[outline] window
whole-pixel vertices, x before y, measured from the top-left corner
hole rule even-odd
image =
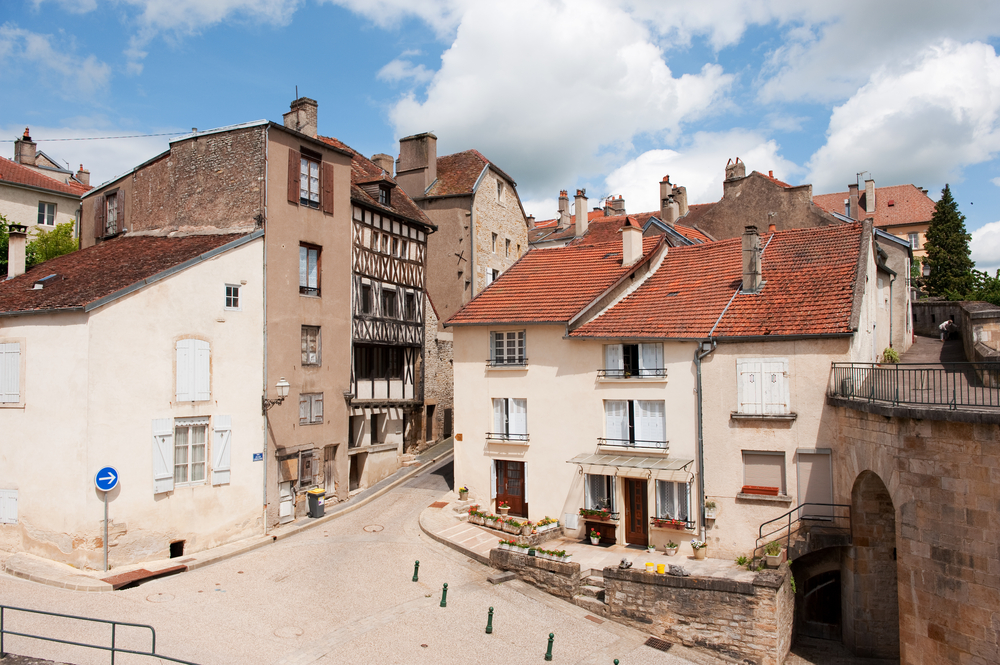
[[[399,256],[400,246],[399,239],[394,237],[392,239],[392,255],[397,257]]]
[[[380,242],[381,234],[377,231],[371,231],[371,249],[376,252],[380,251]]]
[[[300,394],[299,407],[299,425],[314,424],[321,424],[323,421],[323,393]]]
[[[495,398],[492,400],[494,415],[493,430],[487,438],[512,441],[528,441],[526,422],[526,399],[510,398]]]
[[[606,436],[602,442],[607,445],[667,449],[667,444],[665,437],[665,401],[633,400],[608,400],[604,402],[606,418]]]
[[[320,327],[303,325],[301,328],[301,361],[302,365],[321,365],[321,340]]]
[[[495,254],[497,250],[497,246],[498,234],[496,233],[492,233],[492,250]]]
[[[663,359],[663,343],[648,343],[646,344],[619,344],[605,345],[605,368],[600,374],[606,378],[622,379],[635,378],[660,378],[666,376]]]
[[[21,342],[8,342],[0,344],[0,403],[19,404],[21,400],[20,382],[21,378]]]
[[[919,238],[919,233],[909,233],[908,238],[911,249],[920,249]]]
[[[497,181],[497,199],[498,201],[502,201],[503,189],[503,182],[501,181]]]
[[[487,275],[487,285],[490,285],[498,279],[500,275],[500,271],[496,269],[489,269]]]
[[[385,206],[390,206],[390,188],[385,186],[379,186],[378,195],[378,203]]]
[[[594,474],[585,474],[585,507],[590,510],[607,510],[615,513],[614,476]]]
[[[408,240],[404,239],[401,242],[400,253],[400,257],[404,259],[409,259],[409,245]]]
[[[0,490],[0,524],[16,524],[18,513],[18,490]]]
[[[380,235],[381,242],[380,245],[380,252],[384,254],[389,254],[389,244],[390,238],[389,234],[384,233]]]
[[[363,314],[372,314],[373,305],[372,288],[370,284],[362,284],[360,288],[360,312]]]
[[[299,489],[305,489],[315,485],[315,474],[318,466],[313,451],[302,451],[299,456],[299,464],[298,485]]]
[[[397,309],[396,305],[397,299],[397,293],[393,290],[387,289],[383,289],[381,295],[381,305],[383,318],[397,318]]]
[[[505,243],[505,248],[506,256],[510,257],[511,249],[511,240],[506,238]]]
[[[376,413],[371,415],[370,422],[370,445],[376,445],[380,443],[382,439],[381,434],[382,429],[381,425],[385,420],[384,416]]]
[[[241,310],[240,301],[240,285],[225,284],[225,309],[230,310]]]
[[[174,424],[174,447],[173,480],[175,485],[204,483],[206,475],[206,451],[208,418],[192,418],[190,419],[175,419]]]
[[[404,318],[409,321],[417,321],[418,319],[416,312],[416,301],[415,294],[411,293],[406,293],[405,295]]]
[[[320,198],[320,162],[304,155],[300,159],[300,172],[299,199],[300,205],[305,205],[314,208],[319,208]]]
[[[200,339],[179,339],[176,343],[176,401],[180,402],[197,401],[203,401],[211,399],[210,383],[210,344]]]
[[[690,505],[691,487],[690,483],[673,482],[657,480],[655,484],[656,500],[656,517],[660,519],[669,519],[693,522],[693,517],[690,513]]]
[[[55,217],[56,205],[51,203],[39,202],[38,207],[38,217],[37,224],[53,226],[55,223]]]
[[[383,379],[402,379],[403,371],[403,351],[402,347],[366,345],[355,345],[354,350],[355,379],[360,380]]]
[[[761,415],[780,415],[789,413],[788,364],[787,359],[780,358],[737,359],[738,379],[738,414]]]
[[[514,365],[524,366],[527,361],[525,354],[525,331],[496,332],[491,332],[491,353],[490,362],[491,366]]]
[[[320,296],[320,264],[321,248],[316,246],[300,244],[299,259],[299,290],[300,294],[315,296]]]
[[[757,451],[743,451],[744,482],[740,493],[770,495],[785,495],[785,461],[783,452]]]
[[[115,235],[118,231],[118,218],[119,209],[118,202],[119,198],[117,192],[113,192],[105,195],[105,214],[104,235]]]

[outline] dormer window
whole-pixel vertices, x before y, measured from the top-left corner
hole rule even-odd
[[[378,203],[385,206],[390,206],[391,204],[390,188],[388,186],[380,185],[378,191]]]

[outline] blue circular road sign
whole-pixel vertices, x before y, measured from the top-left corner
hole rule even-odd
[[[95,477],[95,482],[97,489],[107,492],[115,488],[118,482],[118,473],[114,467],[107,466],[99,470]]]

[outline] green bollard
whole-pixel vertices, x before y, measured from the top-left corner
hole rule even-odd
[[[548,648],[544,658],[545,661],[552,661],[553,657],[552,656],[552,651],[554,639],[554,633],[550,633],[548,640]]]
[[[614,665],[619,665],[619,661],[618,659],[614,659]]]
[[[447,607],[447,598],[448,584],[444,582],[442,594],[442,598],[440,603],[440,607]]]
[[[419,560],[418,559],[415,563],[414,567],[414,571],[412,579],[413,582],[418,582],[418,580]]]
[[[490,607],[488,614],[488,622],[485,630],[486,634],[492,634],[493,630],[492,623],[494,611],[494,607]]]

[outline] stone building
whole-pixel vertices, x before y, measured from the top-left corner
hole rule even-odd
[[[424,389],[423,401],[425,413],[420,447],[451,436],[454,428],[454,379],[453,356],[453,333],[444,329],[440,324],[432,299],[427,298],[428,306],[425,317],[425,332],[424,363],[421,369],[420,383]]]

